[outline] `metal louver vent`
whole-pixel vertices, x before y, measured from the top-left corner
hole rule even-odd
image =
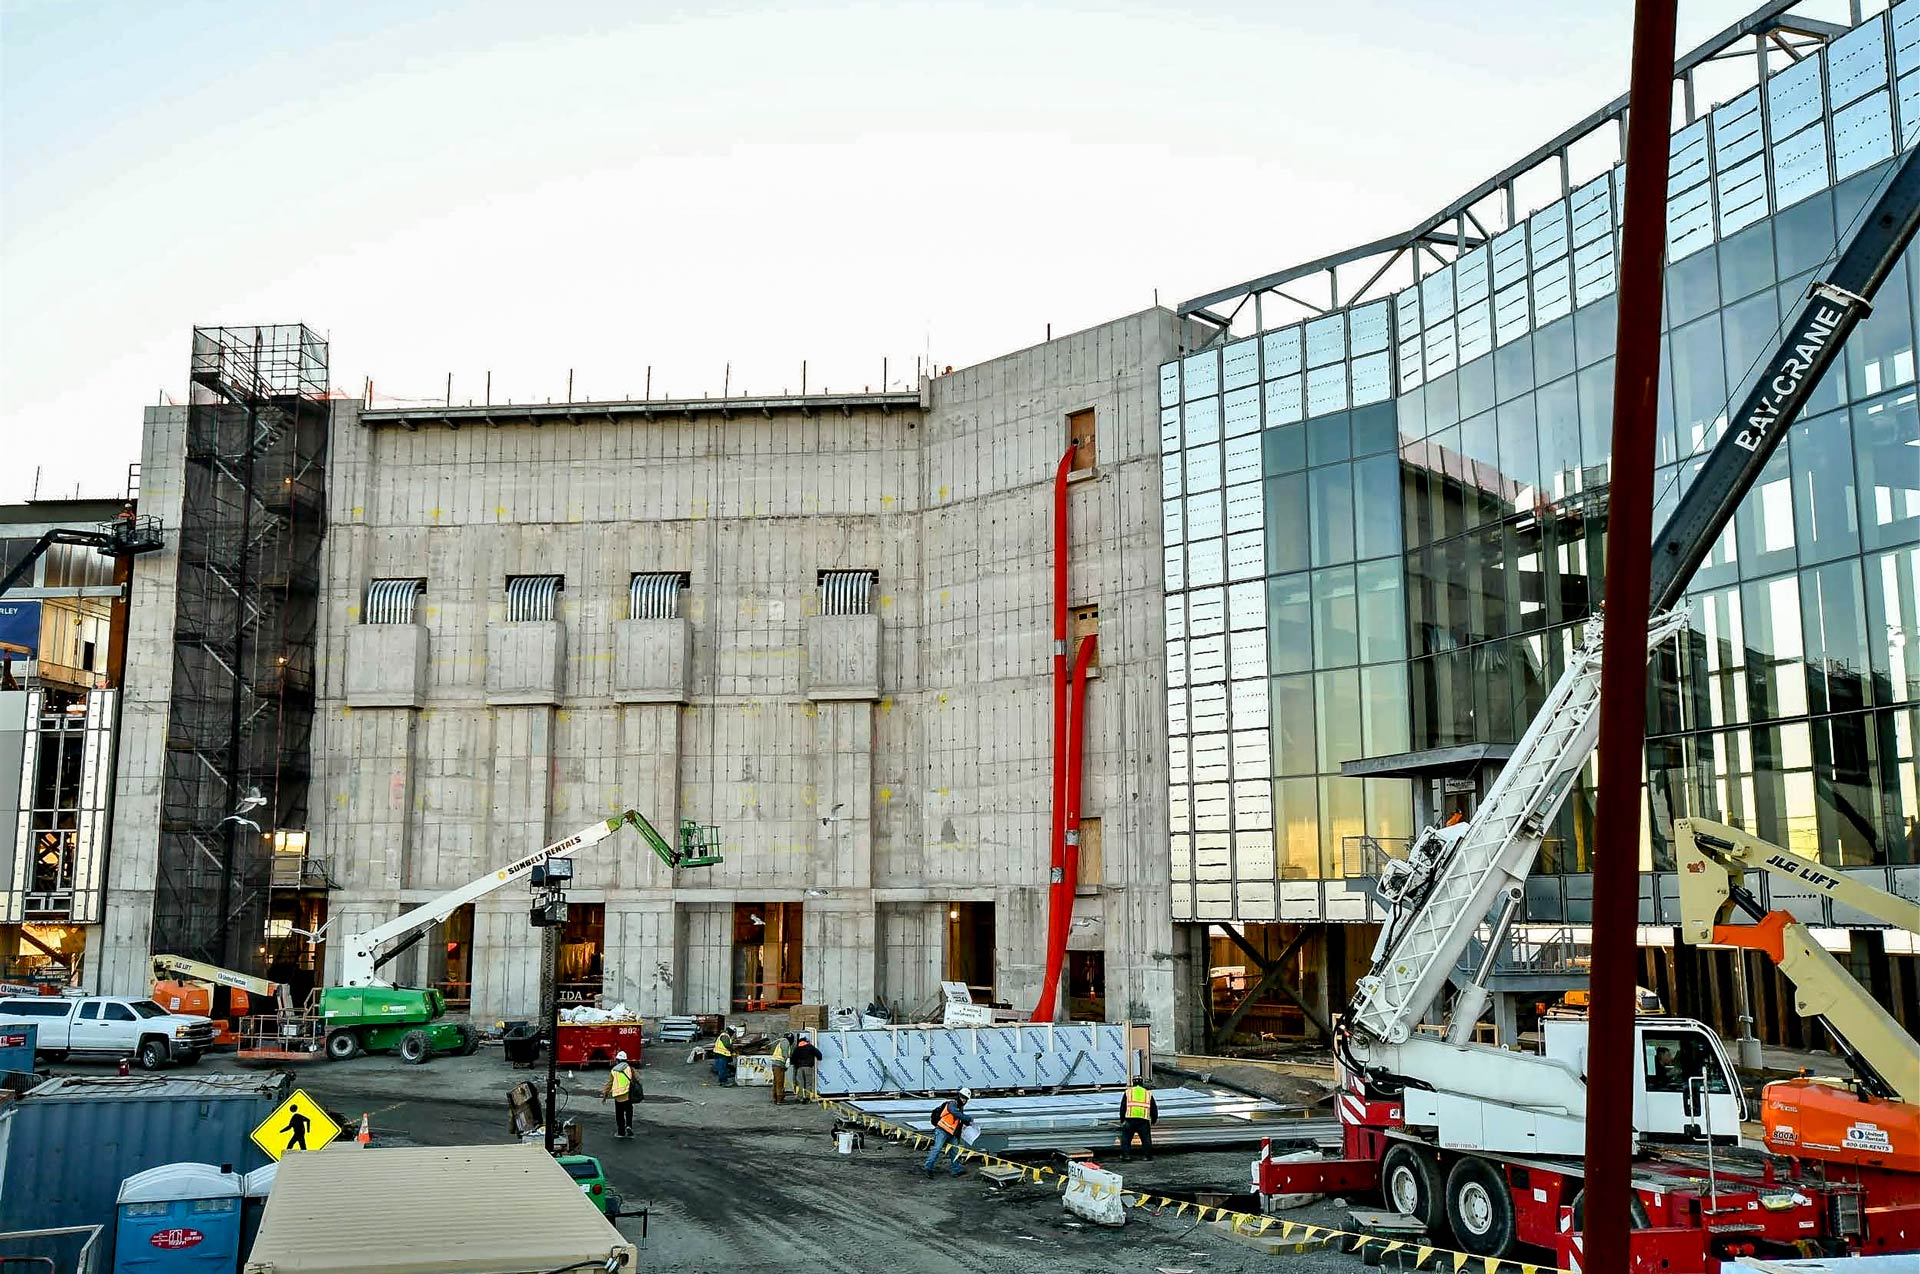
[[[507,618],[509,622],[549,621],[557,619],[557,597],[564,584],[564,577],[557,575],[508,576],[506,584]]]
[[[367,624],[411,624],[416,622],[417,599],[424,594],[426,580],[413,578],[396,579],[375,579],[368,584],[362,621]]]
[[[681,593],[690,581],[687,572],[637,572],[631,577],[629,595],[630,607],[629,616],[634,619],[672,619],[680,617]]]
[[[869,570],[833,570],[819,572],[822,615],[857,615],[873,613],[874,593],[877,572]]]

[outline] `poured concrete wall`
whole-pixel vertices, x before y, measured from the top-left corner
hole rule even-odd
[[[145,995],[151,988],[150,952],[166,741],[173,673],[173,637],[179,563],[177,538],[185,481],[187,407],[146,407],[141,457],[140,513],[157,516],[165,527],[162,549],[133,558],[122,704],[103,923],[86,929],[88,987],[102,994]]]
[[[724,864],[673,872],[628,831],[580,854],[572,900],[606,907],[605,993],[648,1013],[729,1009],[736,904],[800,903],[805,1000],[860,1007],[878,995],[917,1007],[937,992],[950,901],[994,904],[998,994],[1023,1010],[1033,1007],[1044,959],[1049,829],[1052,481],[1070,412],[1095,409],[1100,467],[1071,485],[1072,601],[1100,606],[1101,673],[1088,692],[1085,813],[1104,822],[1102,870],[1078,902],[1074,946],[1105,951],[1108,1018],[1152,1021],[1157,1041],[1171,1043],[1174,1009],[1167,847],[1159,574],[1157,365],[1176,351],[1173,317],[1154,310],[936,379],[912,400],[820,406],[790,399],[748,412],[695,403],[668,414],[577,414],[545,424],[497,411],[489,422],[416,413],[409,426],[339,403],[331,442],[310,849],[329,866],[334,932],[358,931],[625,807],[641,809],[669,839],[682,816],[719,827]],[[527,1016],[537,1004],[540,946],[517,887],[475,906],[472,1009],[478,1018]],[[359,620],[368,580],[424,578],[416,618],[425,640],[369,637]],[[628,620],[628,580],[635,571],[686,573],[680,622]],[[505,579],[538,573],[565,577],[553,623],[507,623]],[[876,572],[873,616],[822,617],[817,579],[828,569]],[[164,664],[170,607],[136,606]],[[128,684],[165,712],[164,666]],[[165,489],[165,458],[149,456],[151,481]],[[143,558],[143,578],[172,566]]]

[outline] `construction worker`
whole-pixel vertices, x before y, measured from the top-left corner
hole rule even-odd
[[[800,1096],[817,1097],[816,1067],[822,1056],[820,1051],[805,1034],[801,1034],[790,1058],[794,1091]]]
[[[790,1036],[782,1036],[774,1043],[770,1056],[772,1098],[774,1105],[784,1104],[788,1061],[793,1047]]]
[[[602,1100],[613,1099],[617,1138],[628,1138],[632,1137],[633,1101],[636,1086],[627,1052],[618,1051],[601,1094]]]
[[[715,1078],[721,1086],[734,1086],[734,1049],[731,1035],[723,1028],[716,1038],[712,1053]]]
[[[1153,1157],[1151,1126],[1158,1119],[1157,1101],[1145,1086],[1136,1081],[1129,1084],[1123,1094],[1121,1109],[1120,1149],[1123,1159],[1132,1160],[1132,1141],[1138,1136],[1148,1160]]]
[[[933,1111],[934,1142],[923,1164],[923,1172],[929,1176],[934,1174],[940,1155],[950,1147],[954,1150],[950,1174],[956,1177],[963,1174],[964,1168],[960,1151],[962,1140],[962,1128],[975,1122],[964,1110],[973,1095],[971,1088],[961,1088],[956,1097],[945,1101]]]

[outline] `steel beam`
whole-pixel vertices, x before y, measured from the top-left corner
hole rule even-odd
[[[1492,176],[1407,231],[1212,292],[1181,304],[1176,313],[1185,316],[1251,292],[1270,291],[1306,276],[1397,250],[1418,241],[1510,184],[1512,180],[1564,152],[1571,145],[1626,112],[1631,94],[1623,94]],[[1683,79],[1697,67],[1717,59],[1731,46],[1778,29],[1818,38],[1830,38],[1846,30],[1831,24],[1786,15],[1800,0],[1769,0],[1743,18],[1723,29],[1672,63],[1672,78]]]
[[[1248,990],[1239,1003],[1215,1032],[1217,1038],[1230,1037],[1255,1002],[1283,978],[1285,964],[1304,942],[1311,930],[1302,925],[1294,936],[1271,962],[1264,965],[1262,975]]]
[[[1307,1018],[1326,1038],[1331,1039],[1333,1034],[1331,1024],[1323,1014],[1303,997],[1300,992],[1282,977],[1276,976],[1272,985],[1300,1009]],[[1268,970],[1270,961],[1250,943],[1238,929],[1231,925],[1221,924],[1221,928],[1235,944],[1263,970],[1263,976]],[[1294,945],[1290,943],[1286,953],[1291,954]],[[1270,962],[1277,966],[1280,960]]]

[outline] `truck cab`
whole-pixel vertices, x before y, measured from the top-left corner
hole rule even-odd
[[[1640,1143],[1698,1143],[1735,1144],[1745,1115],[1744,1097],[1732,1063],[1717,1035],[1702,1023],[1688,1018],[1642,1016],[1636,1020],[1636,1065],[1634,1089],[1634,1127]],[[1553,1018],[1542,1022],[1545,1057],[1567,1063],[1584,1076],[1589,1024],[1585,1018]]]
[[[173,1013],[150,999],[98,996],[41,996],[0,999],[0,1029],[17,1025],[33,1025],[37,1030],[36,1055],[57,1060],[72,1055],[133,1057],[144,1070],[158,1070],[171,1063],[192,1064],[214,1044],[215,1028],[211,1020],[203,1016]]]

